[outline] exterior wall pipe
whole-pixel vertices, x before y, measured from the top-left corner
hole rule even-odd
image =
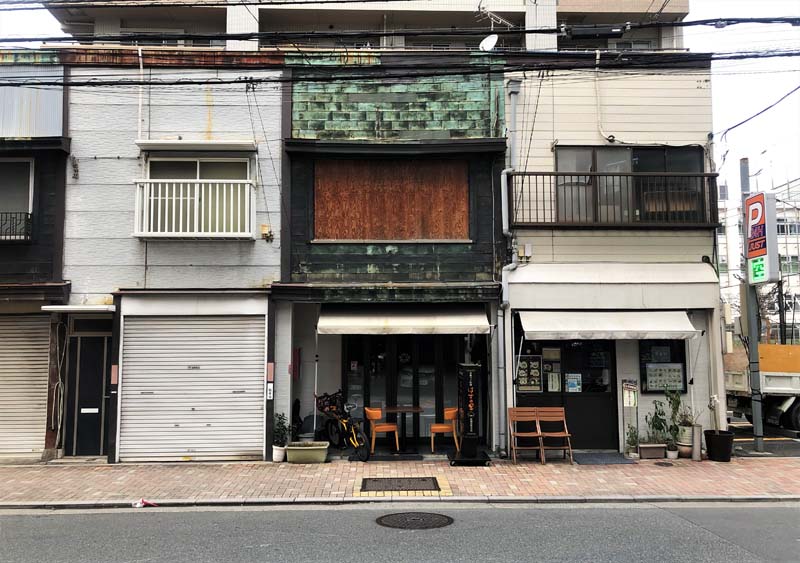
[[[509,141],[509,167],[505,168],[501,173],[501,195],[502,217],[502,226],[503,234],[510,239],[513,236],[510,230],[509,215],[508,188],[508,178],[511,172],[518,168],[517,109],[517,105],[521,82],[519,79],[510,79],[507,83],[510,101],[510,109],[507,129]]]
[[[138,107],[137,130],[137,140],[142,139],[142,123],[143,89],[144,76],[142,48],[138,47],[138,55],[140,80],[138,96]]]
[[[501,173],[501,205],[502,227],[503,235],[509,239],[513,236],[510,230],[509,214],[508,181],[509,174],[515,169],[511,168],[504,168]]]

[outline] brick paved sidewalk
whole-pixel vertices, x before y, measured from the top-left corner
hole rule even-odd
[[[543,466],[531,461],[514,465],[506,461],[497,461],[490,467],[451,467],[443,461],[349,463],[337,461],[321,465],[298,465],[263,463],[228,463],[0,466],[0,507],[42,504],[130,502],[142,498],[157,502],[290,502],[294,500],[340,499],[355,500],[367,493],[360,493],[360,481],[366,477],[402,477],[433,476],[439,479],[442,491],[424,495],[443,499],[502,497],[538,497],[542,500],[570,497],[580,500],[606,498],[653,500],[669,497],[729,497],[800,498],[800,458],[753,459],[745,458],[726,463],[676,461],[667,468],[648,461],[626,465],[584,466],[553,462]],[[401,497],[412,493],[373,493],[377,495]]]

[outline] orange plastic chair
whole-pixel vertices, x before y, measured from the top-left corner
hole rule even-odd
[[[381,408],[373,408],[365,407],[364,409],[366,418],[368,419],[370,425],[371,443],[371,453],[374,453],[375,448],[376,434],[379,433],[395,433],[396,450],[399,451],[399,440],[398,425],[395,423],[379,422],[383,417],[383,413]]]
[[[456,448],[457,451],[460,452],[460,447],[457,429],[457,421],[458,407],[444,408],[444,420],[450,422],[440,423],[435,423],[430,426],[431,444],[431,452],[435,454],[434,445],[435,434],[443,434],[452,433]]]

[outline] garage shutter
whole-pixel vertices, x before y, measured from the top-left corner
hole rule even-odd
[[[48,316],[0,316],[0,456],[39,457],[45,446],[47,415],[50,323]]]
[[[119,456],[121,461],[165,460],[263,459],[264,420],[265,322],[264,316],[126,317],[124,319]]]

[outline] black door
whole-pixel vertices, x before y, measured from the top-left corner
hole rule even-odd
[[[526,341],[523,345],[523,354],[516,360],[523,365],[526,360],[540,371],[540,380],[528,381],[527,392],[520,392],[517,388],[517,406],[564,406],[569,430],[572,435],[573,449],[619,449],[619,432],[617,422],[615,347],[614,341],[589,340],[581,341],[536,342]]]
[[[105,383],[110,367],[110,336],[93,335],[91,336],[71,336],[69,340],[66,409],[66,422],[64,426],[64,435],[65,454],[71,456],[98,456],[104,454],[105,430],[104,426],[105,416]]]

